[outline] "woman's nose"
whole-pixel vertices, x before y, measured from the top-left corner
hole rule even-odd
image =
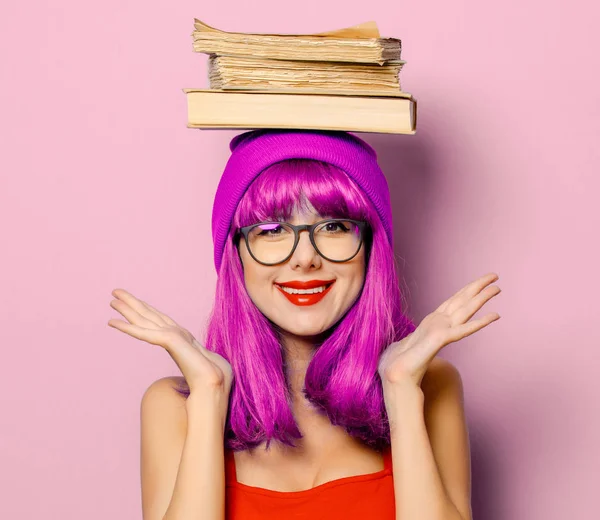
[[[294,266],[297,265],[302,265],[302,266],[314,264],[320,265],[320,257],[319,255],[311,243],[308,231],[303,230],[299,234],[299,240],[296,248],[290,260]]]

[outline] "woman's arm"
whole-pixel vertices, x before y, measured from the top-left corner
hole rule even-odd
[[[488,273],[465,286],[423,319],[417,328],[398,342],[392,343],[382,354],[377,368],[383,385],[384,400],[390,424],[397,520],[471,520],[470,493],[470,460],[467,431],[464,411],[462,381],[455,367],[441,358],[436,358],[439,351],[447,345],[477,332],[500,318],[496,311],[477,319],[470,320],[486,302],[501,292],[497,285],[489,285],[499,279],[497,273]]]
[[[387,411],[390,422],[394,489],[397,520],[471,520],[472,516],[470,504],[470,458],[467,432],[462,402],[462,385],[459,373],[452,364],[437,357],[423,379],[422,388],[409,384],[384,387]]]
[[[168,377],[152,384],[142,399],[142,434],[141,451],[142,507],[144,520],[223,520],[225,515],[224,443],[223,439],[228,397],[216,390],[191,393],[186,401],[173,389]]]
[[[142,508],[144,520],[224,520],[224,431],[233,376],[231,365],[225,358],[209,350],[197,341],[191,333],[168,316],[124,289],[113,289],[111,306],[128,320],[108,320],[108,325],[137,339],[164,348],[179,368],[190,391],[187,401],[177,392],[173,385],[179,378],[163,378],[156,381],[144,392],[141,405],[141,464]]]

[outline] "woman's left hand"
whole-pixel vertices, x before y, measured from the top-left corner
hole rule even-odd
[[[423,377],[431,361],[443,347],[470,335],[500,318],[499,314],[494,312],[476,320],[468,321],[487,301],[501,292],[499,287],[491,284],[500,278],[494,273],[489,273],[465,286],[442,304],[432,313],[426,316],[415,330],[403,339],[388,346],[381,356],[378,366],[378,372],[384,385],[391,386],[408,383],[420,386]]]

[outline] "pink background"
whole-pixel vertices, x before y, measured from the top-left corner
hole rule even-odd
[[[2,517],[14,519],[58,518],[96,520],[141,518],[139,475],[139,404],[143,391],[154,379],[179,372],[165,351],[109,328],[111,289],[122,286],[200,334],[210,308],[215,284],[210,227],[212,197],[228,154],[228,141],[237,132],[187,130],[184,87],[207,87],[205,55],[192,53],[191,34],[194,16],[222,29],[255,32],[320,32],[376,19],[384,36],[401,37],[406,66],[401,75],[403,86],[419,100],[419,127],[417,136],[362,135],[376,147],[392,188],[398,253],[402,258],[412,317],[418,321],[463,285],[491,270],[499,273],[502,293],[483,309],[500,312],[502,320],[442,351],[463,373],[473,457],[473,512],[479,520],[552,520],[597,518],[598,491],[592,480],[600,475],[598,397],[598,207],[599,135],[597,6],[591,1],[423,2],[360,2],[306,0],[297,4],[272,1],[223,3],[114,1],[97,2],[5,2],[0,20],[2,146],[0,200],[2,247],[0,276],[2,339],[1,375],[0,486]]]

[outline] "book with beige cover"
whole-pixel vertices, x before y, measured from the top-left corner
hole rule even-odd
[[[209,60],[209,79],[211,88],[222,89],[246,89],[267,90],[271,89],[320,90],[346,90],[353,93],[376,91],[381,94],[392,93],[400,90],[399,74],[404,61],[389,61],[382,65],[309,61],[273,60],[232,56],[210,55]]]
[[[371,63],[382,64],[390,60],[400,60],[401,48],[401,40],[393,38],[381,38],[375,22],[370,22],[339,30],[309,35],[264,34],[227,32],[211,27],[195,18],[193,37],[193,48],[198,53],[258,57],[274,59]]]
[[[266,93],[250,91],[243,92],[219,91],[212,89],[185,89],[188,102],[188,128],[290,128],[414,134],[416,129],[416,103],[414,99],[402,96],[389,96],[371,97],[340,94],[298,94],[283,91]]]

